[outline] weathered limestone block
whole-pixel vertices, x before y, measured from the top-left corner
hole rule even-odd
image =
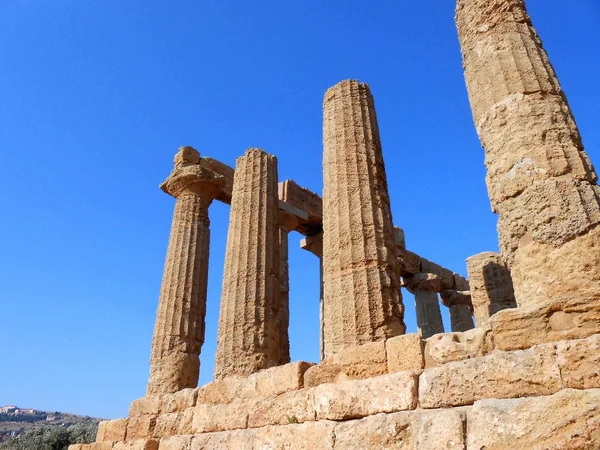
[[[313,366],[307,370],[304,376],[304,387],[307,388],[314,387],[326,383],[330,383],[347,380],[347,377],[343,371],[341,363],[333,362],[328,359],[324,359],[320,364]]]
[[[398,248],[398,254],[400,270],[400,276],[409,276],[421,272],[421,257],[418,255],[405,249]]]
[[[470,291],[458,291],[453,289],[440,292],[440,297],[443,304],[449,308],[449,312],[451,323],[452,332],[463,332],[474,328],[473,317],[473,308]]]
[[[303,389],[304,385],[304,376],[307,370],[315,364],[302,361],[296,362],[287,364],[260,371],[250,376],[249,378],[254,378],[256,386],[256,396],[261,397],[267,397],[274,396],[288,392]]]
[[[399,265],[382,152],[373,99],[368,86],[353,80],[346,80],[329,89],[325,95],[323,107],[324,120],[323,129],[324,154],[323,159],[324,188],[323,193],[323,286],[324,304],[323,317],[325,356],[331,356],[345,348],[404,334],[405,330],[399,278]]]
[[[237,158],[232,198],[223,283],[215,364],[215,380],[233,375],[248,375],[262,369],[278,365],[280,360],[280,332],[277,325],[280,292],[279,275],[279,234],[277,172],[277,159],[260,149],[248,149],[243,157]]]
[[[453,289],[454,285],[454,273],[448,269],[445,268],[435,263],[424,258],[421,258],[421,268],[420,272],[428,274],[434,274],[439,278],[440,286],[436,292],[441,292],[442,290]]]
[[[424,342],[419,334],[414,333],[399,336],[386,340],[386,351],[388,370],[390,373],[410,370],[420,370],[424,368]]]
[[[600,448],[600,389],[594,389],[581,391],[566,389],[550,396],[524,399],[500,400],[487,400],[477,401],[468,413],[467,430],[468,438],[467,443],[469,450],[512,450],[516,449],[539,450],[567,450]]]
[[[199,165],[200,154],[192,147],[181,147],[175,158],[175,168],[160,188],[177,199],[174,214],[164,270],[152,344],[149,380],[147,394],[169,393],[197,386],[200,366],[199,355],[204,339],[210,231],[209,227],[208,208],[221,189],[224,183],[223,177]]]
[[[489,322],[494,338],[494,344],[497,349],[504,350],[524,349],[540,343],[584,338],[600,333],[600,299],[594,296],[575,299],[570,299],[557,298],[554,302],[526,308],[509,309],[499,312],[492,317]]]
[[[386,351],[386,343],[382,341],[363,344],[359,346],[347,348],[338,353],[335,357],[342,366],[342,370],[348,379],[363,379],[388,373]]]
[[[137,439],[132,441],[122,442],[116,442],[114,445],[113,450],[158,450],[159,446],[159,441],[154,439]]]
[[[83,450],[111,450],[114,448],[115,442],[107,441],[105,442],[97,442],[90,444],[86,447],[85,446],[81,449]]]
[[[441,278],[437,275],[429,273],[419,273],[412,276],[404,278],[404,284],[409,291],[414,294],[417,324],[420,333],[424,340],[438,333],[443,333],[444,329],[438,296],[438,292],[442,290],[443,286]]]
[[[462,49],[466,83],[477,130],[486,155],[487,187],[493,210],[499,214],[498,229],[501,252],[511,271],[517,303],[521,306],[540,304],[562,296],[565,301],[600,293],[600,274],[598,244],[600,237],[600,189],[597,185],[597,176],[585,151],[574,118],[540,39],[532,25],[523,0],[457,0],[456,19]],[[573,282],[573,273],[578,274],[577,282]]]
[[[102,421],[98,424],[98,428],[96,438],[96,442],[109,441],[121,441],[126,439],[128,419],[117,419],[116,420]]]
[[[405,371],[357,381],[346,381],[334,384],[323,384],[316,387],[314,395],[317,420],[344,420],[363,417],[383,412],[394,412],[413,409],[417,407],[417,371]]]
[[[169,436],[161,438],[159,445],[158,450],[190,450],[192,438],[192,436],[188,435],[182,435],[180,436]]]
[[[566,387],[580,389],[600,388],[600,335],[594,335],[589,338],[580,340],[564,341],[557,343],[557,350],[558,364],[561,372],[561,376]]]
[[[247,428],[249,412],[253,410],[254,406],[257,402],[256,400],[237,400],[227,404],[203,405],[197,405],[193,410],[192,430],[193,434],[230,430]]]
[[[147,395],[133,401],[129,409],[129,417],[140,417],[138,416],[157,414],[160,412],[161,404],[161,396],[155,395]]]
[[[465,332],[458,332],[438,334],[428,339],[425,346],[425,355],[426,367],[433,367],[437,365],[442,365],[450,362],[457,361],[484,356],[493,350],[493,341],[489,329],[476,328]]]
[[[255,377],[246,377],[234,375],[221,379],[217,379],[205,385],[199,389],[196,404],[222,404],[229,403],[237,399],[250,398],[258,396],[258,394]]]
[[[354,420],[340,423],[335,428],[335,449],[394,449],[417,450],[430,450],[451,449],[462,450],[466,449],[464,432],[465,422],[465,411],[461,410],[425,412],[402,412],[390,414],[379,414],[359,420]]]
[[[279,253],[280,257],[279,268],[279,280],[280,286],[279,303],[276,320],[279,333],[279,364],[286,364],[290,362],[289,325],[289,265],[288,261],[289,249],[289,232],[295,228],[297,221],[295,217],[281,210],[279,212]]]
[[[198,394],[199,388],[187,388],[175,393],[163,395],[160,399],[159,413],[161,414],[184,411],[186,409],[195,406]]]
[[[156,416],[147,415],[134,418],[129,418],[127,426],[127,440],[132,440],[141,439],[145,438],[152,437],[156,423]]]
[[[272,426],[260,428],[252,430],[252,449],[258,449],[321,450],[332,450],[336,444],[333,431],[336,425],[335,422],[325,421],[318,422],[309,422],[284,426]]]
[[[170,436],[192,434],[192,423],[194,410],[193,408],[189,408],[181,412],[165,413],[157,417],[156,423],[153,434],[154,437],[159,438]]]
[[[249,414],[248,423],[248,428],[256,428],[271,425],[285,425],[295,423],[301,423],[309,421],[314,421],[316,416],[314,401],[314,396],[315,388],[290,392],[273,397],[269,397],[257,402]]]
[[[478,327],[483,327],[489,318],[497,312],[504,309],[516,307],[516,303],[511,275],[499,254],[492,252],[485,252],[467,258],[467,267],[469,278],[471,296],[471,300],[474,310],[475,321]]]
[[[236,430],[232,431],[209,433],[198,435],[192,437],[190,450],[218,450],[222,449],[249,450],[255,450],[253,447],[253,431],[249,430]]]
[[[501,399],[552,394],[560,390],[562,385],[554,346],[546,344],[534,347],[528,350],[511,352],[500,352],[479,358],[449,363],[442,366],[424,370],[419,379],[419,403],[422,408],[435,408],[468,405],[480,399],[491,398]]]

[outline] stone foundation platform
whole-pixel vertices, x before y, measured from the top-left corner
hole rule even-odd
[[[563,304],[501,311],[490,320],[487,327],[466,332],[438,334],[424,341],[417,335],[404,335],[386,341],[366,344],[325,360],[319,365],[297,362],[261,371],[247,377],[230,377],[212,382],[200,388],[183,390],[173,394],[142,397],[131,404],[129,418],[100,423],[96,444],[70,446],[70,450],[109,450],[292,449],[477,449],[600,449],[600,337],[597,320],[591,320],[599,306],[592,300],[585,305]],[[520,349],[511,348],[511,336],[523,335],[525,323],[531,339],[542,343],[524,348],[526,340],[518,339]]]

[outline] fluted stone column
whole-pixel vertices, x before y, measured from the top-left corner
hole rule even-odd
[[[323,233],[321,232],[308,236],[301,240],[301,248],[310,252],[319,258],[320,276],[320,296],[319,303],[320,325],[320,360],[324,360],[324,334],[323,332],[324,328],[323,319],[323,265],[322,261],[323,247]]]
[[[473,309],[470,291],[445,290],[440,293],[440,297],[443,304],[447,307],[448,306],[452,332],[463,332],[474,328],[473,315]]]
[[[147,390],[148,394],[170,393],[197,386],[200,366],[199,356],[204,339],[209,251],[209,228],[208,207],[224,186],[224,178],[200,166],[200,154],[191,147],[181,147],[175,158],[175,167],[168,179],[161,185],[162,189],[177,199],[172,224],[161,288],[151,351],[150,374]]]
[[[438,295],[442,287],[441,279],[436,275],[432,274],[420,273],[409,277],[405,277],[405,287],[415,296],[415,304],[417,327],[423,339],[427,339],[435,334],[444,333],[444,328]]]
[[[567,101],[539,37],[533,28],[523,0],[457,0],[456,19],[462,51],[466,82],[477,131],[485,151],[487,172],[487,187],[493,210],[499,215],[498,229],[501,253],[512,274],[517,302],[521,306],[573,298],[591,298],[600,296],[600,190],[597,184],[597,176],[584,150],[579,132]]]
[[[280,257],[280,241],[278,213],[277,162],[276,158],[259,149],[248,149],[243,157],[237,159],[233,188],[220,311],[215,369],[215,378],[219,379],[231,375],[247,375],[263,369],[278,365],[280,360],[280,332],[277,325],[280,293],[279,271]]]
[[[475,321],[478,327],[482,327],[492,315],[501,310],[509,308],[516,308],[516,304],[511,275],[501,257],[498,253],[490,252],[485,252],[469,257],[466,262],[470,285],[471,298],[474,311]]]
[[[290,363],[289,326],[289,245],[288,238],[289,234],[295,227],[297,223],[297,219],[290,214],[280,210],[279,213],[279,252],[280,256],[279,271],[280,294],[277,321],[277,326],[280,334],[279,341],[279,349],[280,353],[279,362],[280,365]]]
[[[347,347],[385,339],[405,332],[395,237],[388,193],[386,176],[373,99],[368,85],[352,80],[346,80],[329,89],[325,94],[323,136],[324,151],[323,162],[324,183],[323,200],[323,312],[325,356],[329,356]]]

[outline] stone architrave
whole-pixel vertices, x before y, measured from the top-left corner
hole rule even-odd
[[[218,379],[233,375],[248,375],[259,370],[279,365],[280,357],[280,332],[278,328],[278,315],[280,291],[280,240],[278,210],[277,159],[260,149],[247,149],[245,155],[237,159],[233,186],[220,312],[214,377]]]
[[[279,348],[280,352],[279,365],[290,363],[289,326],[289,251],[288,253],[289,246],[288,237],[290,232],[296,227],[297,223],[296,217],[280,209],[279,214],[279,252],[280,256],[279,271],[280,292],[278,313],[277,318],[277,325],[280,334],[279,341]]]
[[[405,287],[415,296],[415,303],[417,326],[423,339],[427,339],[435,334],[444,333],[444,327],[437,293],[441,291],[442,285],[440,277],[436,275],[427,273],[420,273],[412,276],[404,278]]]
[[[320,296],[319,303],[320,325],[320,360],[324,360],[324,339],[323,328],[324,330],[323,321],[323,266],[322,262],[323,244],[323,234],[322,231],[306,237],[301,240],[301,248],[310,252],[319,258],[320,274]]]
[[[396,243],[384,164],[373,98],[367,85],[354,80],[346,80],[329,89],[325,95],[323,107],[324,120],[323,129],[324,154],[323,159],[324,188],[323,193],[323,311],[324,355],[328,357],[346,348],[403,334],[405,330]]]
[[[501,310],[516,307],[516,303],[511,276],[508,269],[502,260],[501,255],[493,252],[485,252],[472,256],[467,259],[467,268],[470,285],[471,299],[476,323],[478,327],[482,327],[492,315]]]
[[[583,147],[581,138],[572,113],[540,39],[532,25],[523,0],[457,0],[456,20],[462,51],[466,83],[477,131],[485,152],[486,182],[493,211],[499,214],[498,231],[502,256],[511,271],[517,303],[521,306],[600,295],[600,189],[597,185],[597,175]]]
[[[474,328],[473,315],[473,309],[470,291],[445,290],[440,293],[440,297],[443,304],[448,307],[449,311],[452,332],[464,332]]]
[[[220,192],[224,182],[222,177],[207,169],[200,166],[200,154],[191,147],[181,147],[175,157],[175,168],[160,188],[174,197],[176,201],[162,282],[151,351],[149,380],[147,388],[147,394],[170,393],[197,386],[200,367],[199,357],[205,334],[205,322],[210,232],[209,228],[208,207]]]

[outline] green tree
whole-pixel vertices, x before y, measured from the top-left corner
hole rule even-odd
[[[94,442],[97,430],[98,424],[94,423],[77,424],[67,427],[63,427],[41,426],[10,439],[4,443],[0,445],[0,450],[67,450],[69,445],[79,443],[89,443]]]

